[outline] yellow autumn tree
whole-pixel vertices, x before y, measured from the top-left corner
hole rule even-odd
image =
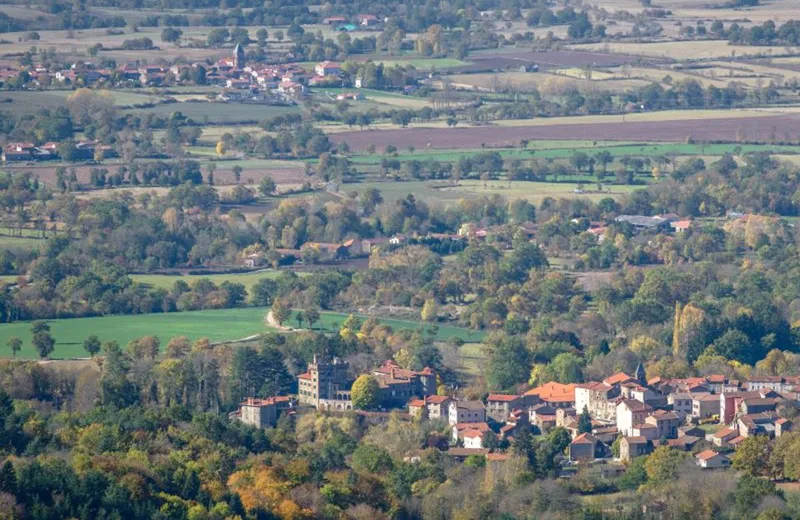
[[[238,493],[246,510],[261,508],[268,510],[274,510],[283,502],[291,487],[289,482],[280,478],[273,469],[262,464],[257,464],[250,468],[234,472],[228,479],[228,485],[231,491]]]
[[[700,308],[691,303],[684,306],[676,302],[675,317],[675,321],[673,331],[673,357],[689,361],[695,360],[705,347],[704,341],[705,337],[706,313]]]
[[[216,154],[221,156],[226,154],[226,146],[224,142],[225,141],[220,140],[216,145]]]

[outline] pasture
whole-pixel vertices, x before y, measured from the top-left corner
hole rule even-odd
[[[300,113],[302,108],[295,106],[277,106],[261,104],[251,104],[216,102],[185,102],[181,103],[160,104],[147,108],[132,109],[128,110],[142,116],[149,114],[153,114],[165,117],[169,117],[178,112],[189,118],[200,121],[215,123],[259,122],[267,118],[289,113]]]
[[[525,148],[432,149],[398,152],[395,158],[403,162],[414,160],[422,161],[431,160],[442,162],[455,162],[464,157],[469,157],[482,152],[497,152],[504,158],[525,160],[530,159],[567,159],[579,151],[592,155],[602,152],[608,152],[617,158],[632,156],[641,157],[672,156],[720,156],[726,153],[733,153],[743,154],[757,152],[767,152],[781,154],[793,154],[800,153],[800,146],[787,145],[727,144],[647,143],[634,143],[617,145],[612,142],[570,141],[561,142],[551,147],[547,146],[548,141],[534,141]],[[386,156],[374,154],[372,155],[357,155],[351,159],[354,164],[378,165]]]
[[[200,279],[208,279],[218,285],[224,282],[241,283],[249,290],[257,282],[263,279],[276,279],[280,274],[281,270],[264,270],[260,271],[243,273],[234,273],[199,275],[184,275],[176,274],[172,275],[150,274],[133,274],[129,276],[135,281],[153,287],[171,289],[179,279],[191,285],[194,282]],[[306,276],[308,273],[298,273],[299,276]]]
[[[608,197],[618,198],[641,186],[607,186],[602,193],[594,193],[587,191],[594,189],[594,183],[586,183],[587,193],[575,193],[578,182],[561,182],[489,181],[484,185],[484,181],[472,180],[462,180],[457,186],[440,181],[374,182],[365,182],[353,187],[357,190],[375,188],[379,190],[385,200],[391,202],[404,198],[409,194],[430,204],[446,204],[455,202],[460,199],[497,194],[513,200],[523,198],[537,205],[546,197],[561,198],[586,198],[595,201]]]
[[[221,342],[250,337],[273,329],[263,322],[267,309],[256,307],[154,314],[47,320],[56,343],[52,358],[71,358],[87,356],[82,344],[88,335],[96,334],[102,342],[115,341],[124,347],[129,342],[142,336],[151,335],[159,337],[163,349],[172,337],[185,336],[191,340],[207,338],[213,342]],[[17,322],[8,324],[0,324],[0,354],[8,358],[11,354],[5,345],[11,337],[19,337],[23,342],[23,348],[18,357],[26,359],[38,359],[38,354],[32,344],[31,322]],[[435,338],[443,341],[459,336],[466,341],[476,341],[483,337],[483,333],[447,325],[439,325]],[[341,324],[348,316],[342,313],[324,312],[321,317],[321,323],[315,323],[315,329],[333,330],[335,324]],[[388,319],[378,320],[396,329],[417,329],[424,326],[418,322]],[[290,320],[285,326],[297,326],[296,321]]]

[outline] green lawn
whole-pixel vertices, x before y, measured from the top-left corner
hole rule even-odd
[[[222,341],[239,339],[261,333],[271,329],[263,321],[267,309],[251,307],[247,308],[154,314],[47,320],[57,344],[52,358],[67,358],[82,357],[86,355],[82,345],[87,336],[95,333],[102,342],[115,341],[124,346],[131,340],[148,335],[159,336],[164,347],[171,337],[185,336],[191,339],[208,338],[212,341]],[[31,322],[19,322],[8,324],[0,324],[0,355],[10,356],[6,344],[11,337],[19,337],[24,344],[19,356],[23,358],[38,358],[37,354],[31,342]],[[440,325],[436,338],[445,341],[457,335],[466,341],[476,341],[483,337],[482,333],[446,325]],[[330,331],[335,323],[342,323],[347,315],[340,313],[322,313],[322,325]],[[421,327],[419,322],[386,319],[380,321],[397,329],[415,329]],[[293,319],[287,326],[297,324]],[[322,326],[318,322],[314,328]]]

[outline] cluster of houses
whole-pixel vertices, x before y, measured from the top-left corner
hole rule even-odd
[[[697,465],[703,468],[723,468],[730,465],[728,453],[747,437],[761,434],[774,439],[793,429],[793,422],[779,413],[781,403],[800,398],[800,377],[755,377],[745,381],[733,380],[721,375],[675,379],[654,378],[647,381],[641,365],[632,376],[621,372],[602,380],[576,384],[546,383],[521,394],[489,394],[485,401],[464,399],[436,394],[436,372],[429,368],[419,371],[404,369],[391,360],[368,373],[379,383],[378,407],[384,411],[406,408],[409,420],[446,422],[450,431],[450,454],[459,459],[472,455],[504,457],[502,453],[492,453],[500,441],[512,441],[521,427],[542,435],[557,427],[565,428],[573,436],[565,458],[575,464],[611,459],[616,443],[619,461],[624,462],[650,453],[659,445],[694,452]],[[280,413],[295,413],[298,406],[328,411],[353,411],[351,389],[354,381],[346,361],[336,358],[328,360],[315,357],[305,373],[298,375],[298,397],[276,397],[268,399],[247,399],[233,416],[257,427],[274,426]],[[580,423],[583,412],[590,417],[590,429]]]
[[[27,162],[59,159],[58,143],[52,142],[48,142],[38,146],[31,142],[11,142],[4,145],[2,151],[2,158],[3,162]],[[94,140],[90,141],[80,141],[76,143],[72,155],[72,160],[91,160],[97,158],[99,152],[103,159],[113,156],[115,152],[111,146],[102,144],[99,141]]]
[[[325,25],[332,26],[338,30],[348,32],[353,31],[359,28],[363,29],[367,28],[376,29],[386,20],[382,20],[373,14],[365,13],[356,15],[354,18],[349,18],[345,16],[333,16],[324,18],[321,22]]]

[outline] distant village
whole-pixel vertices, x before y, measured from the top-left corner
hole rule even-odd
[[[616,373],[603,380],[576,384],[547,383],[520,394],[490,394],[480,401],[436,394],[436,373],[430,368],[414,371],[402,368],[391,360],[368,373],[379,386],[379,411],[355,411],[350,391],[354,381],[346,361],[336,358],[327,360],[315,357],[306,372],[297,376],[298,395],[245,400],[231,417],[260,428],[274,427],[280,415],[312,412],[360,414],[371,421],[384,421],[393,413],[413,424],[420,421],[443,421],[452,431],[447,453],[457,459],[477,456],[500,462],[506,457],[505,450],[521,427],[541,436],[558,427],[568,430],[572,439],[561,466],[601,463],[626,463],[663,445],[693,453],[698,466],[708,469],[728,468],[730,464],[730,455],[745,438],[758,435],[776,438],[794,429],[793,421],[781,415],[782,405],[797,403],[800,398],[800,377],[763,376],[740,381],[719,374],[681,379],[647,378],[641,364],[633,374]]]

